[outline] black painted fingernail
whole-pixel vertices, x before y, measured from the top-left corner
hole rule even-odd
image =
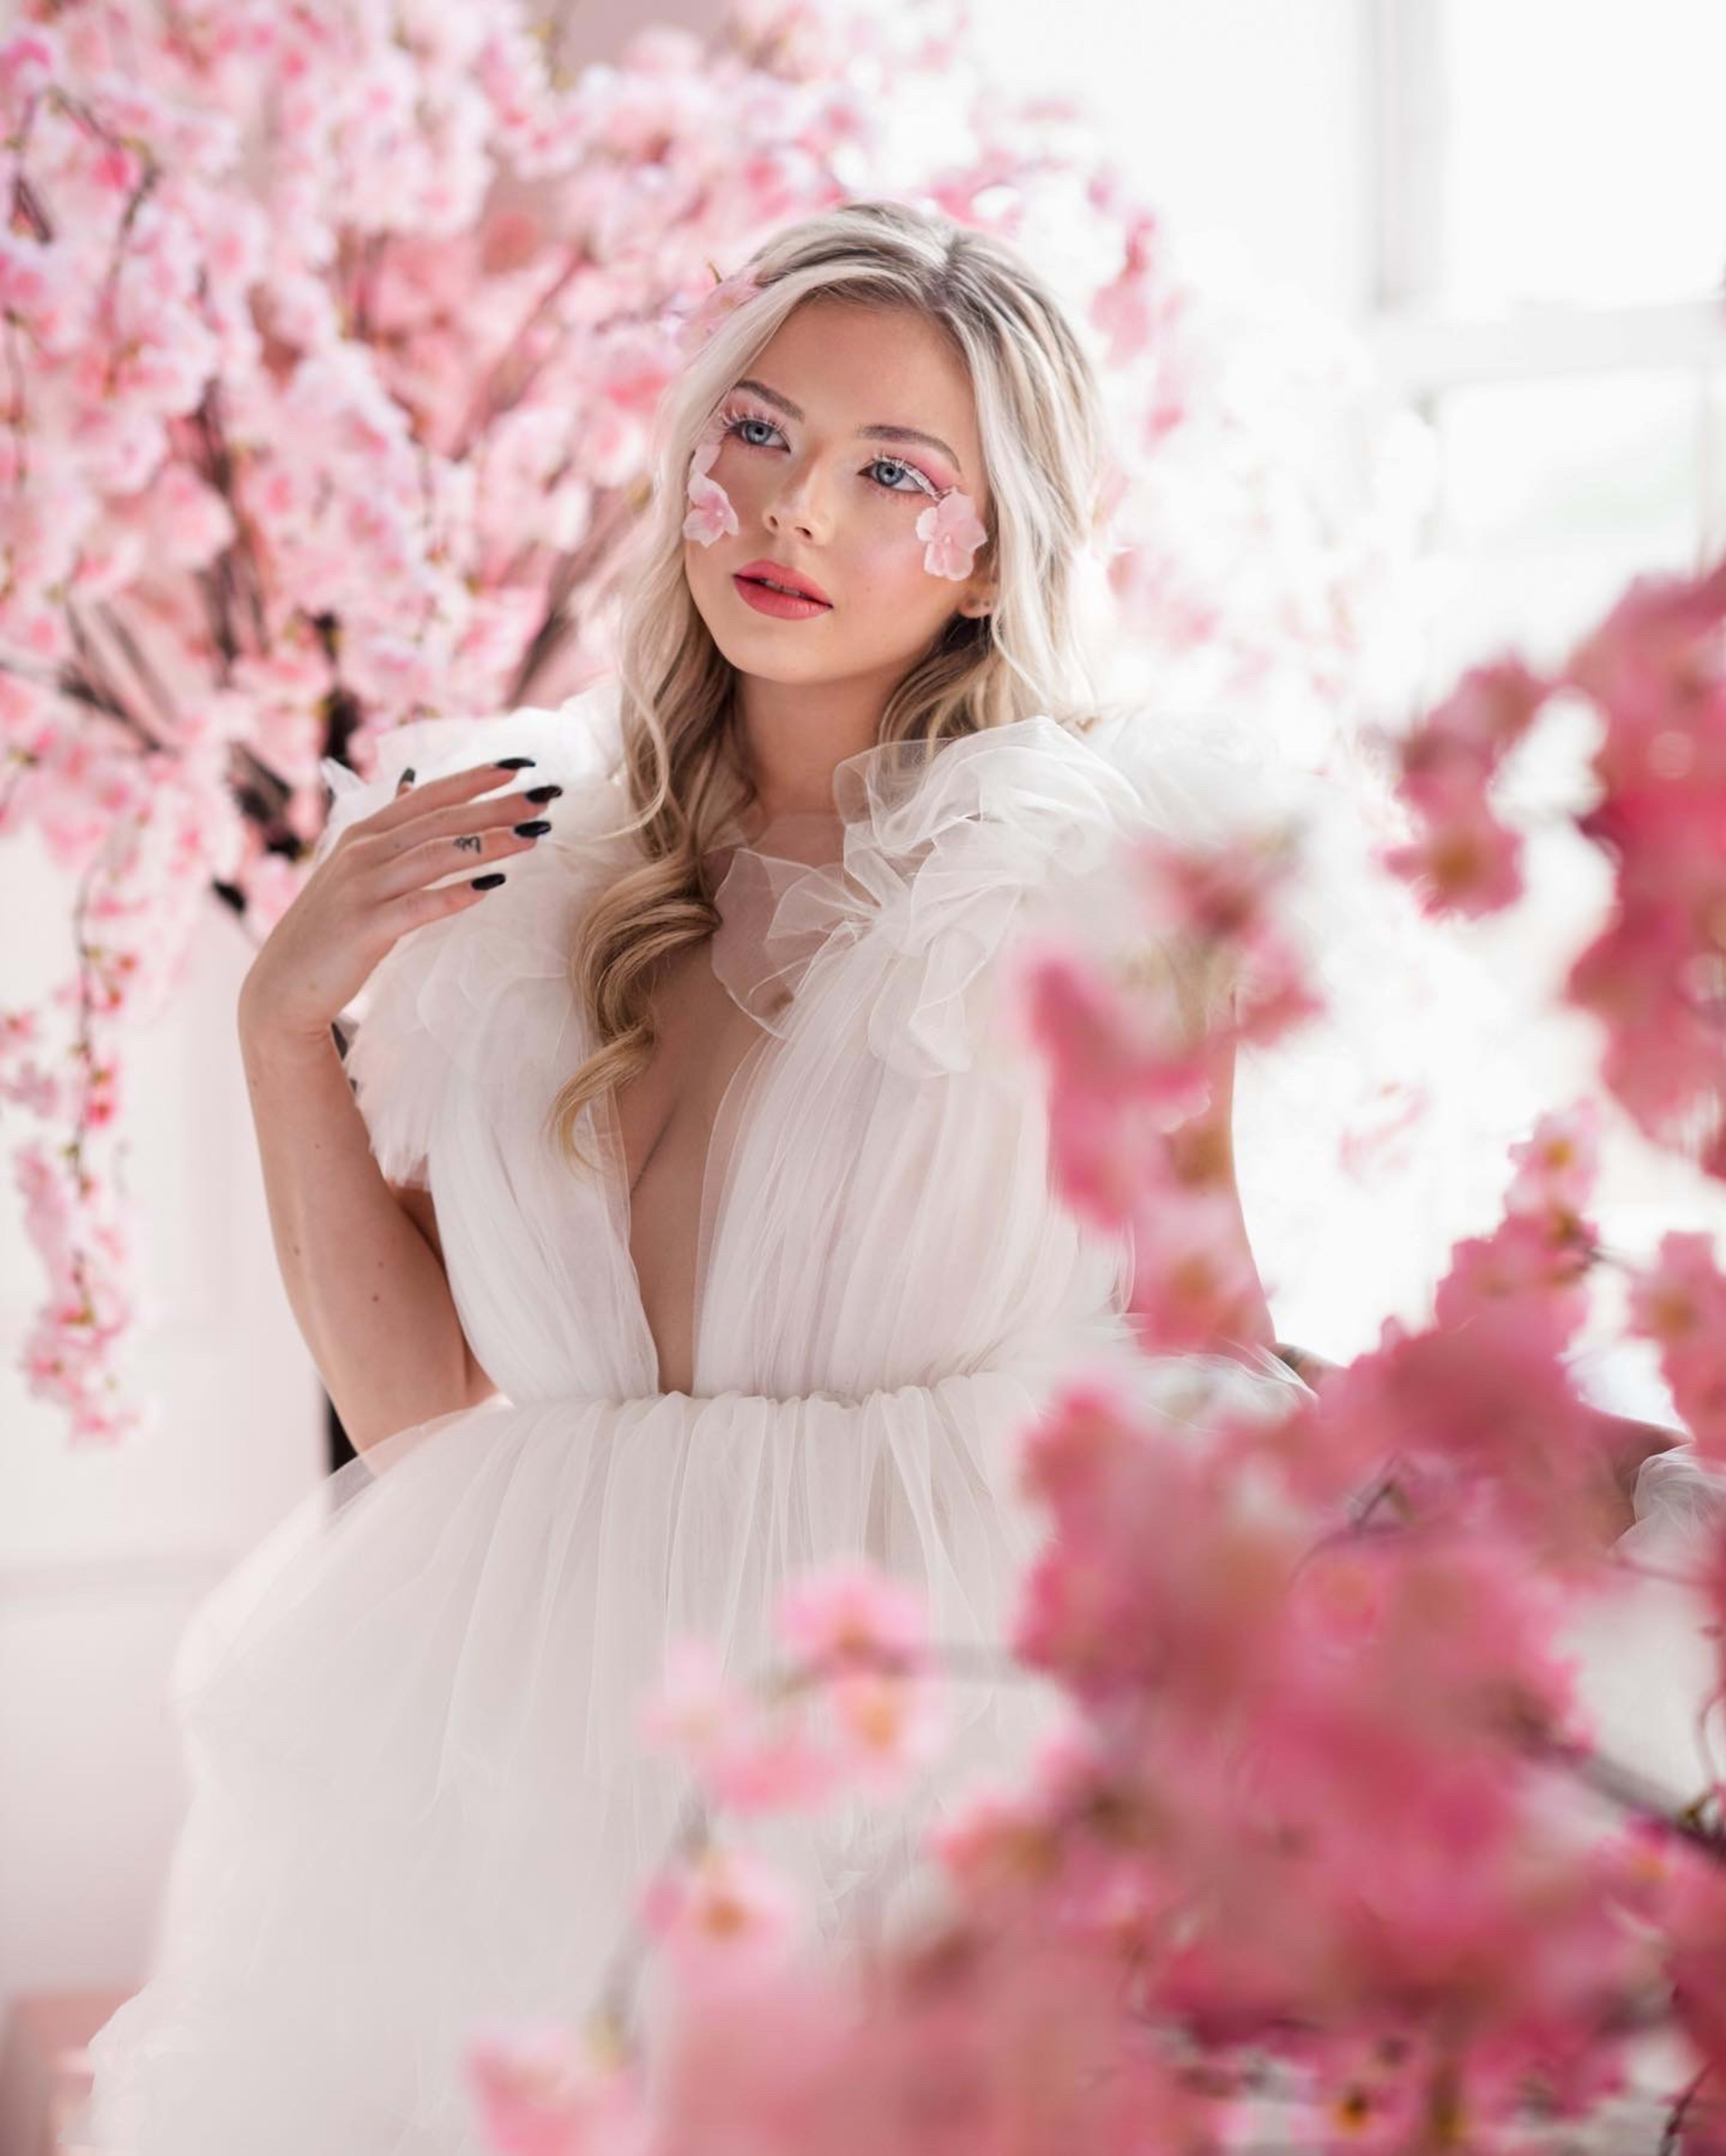
[[[493,767],[506,770],[511,770],[533,767],[537,760],[527,757],[513,757],[496,761]]]
[[[537,837],[548,832],[552,827],[550,821],[544,819],[536,819],[513,826],[515,834],[525,837]]]
[[[480,891],[488,890],[502,884],[506,880],[503,872],[494,872],[470,880],[471,887]]]
[[[402,785],[410,785],[415,781],[416,774],[414,767],[404,767],[398,782]]]
[[[537,803],[546,802],[560,796],[563,790],[561,785],[552,783],[527,790],[524,798]]]

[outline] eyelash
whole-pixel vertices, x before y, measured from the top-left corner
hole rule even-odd
[[[883,492],[902,496],[908,493],[926,492],[931,501],[937,501],[943,490],[920,467],[903,458],[883,456],[871,459],[871,465],[886,465],[912,475],[922,485],[909,490],[872,480],[871,483]],[[758,424],[768,427],[776,433],[781,432],[776,423],[761,414],[741,408],[727,408],[721,413],[725,437],[737,436],[739,427],[746,424]],[[763,444],[745,442],[745,446],[759,449],[768,445]]]

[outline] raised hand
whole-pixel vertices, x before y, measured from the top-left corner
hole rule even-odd
[[[413,928],[479,904],[506,878],[501,870],[475,877],[471,872],[530,849],[551,826],[535,810],[562,789],[542,787],[486,798],[526,758],[455,772],[415,789],[406,773],[394,800],[349,826],[312,873],[259,951],[241,988],[240,1025],[285,1040],[328,1040],[331,1026],[400,937]]]

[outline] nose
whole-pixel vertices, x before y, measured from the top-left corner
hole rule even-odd
[[[825,535],[826,515],[816,504],[811,467],[806,467],[799,475],[788,474],[784,483],[770,498],[763,512],[769,528],[777,531],[788,526],[812,541]]]

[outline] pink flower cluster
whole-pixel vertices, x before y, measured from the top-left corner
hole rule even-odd
[[[1214,1029],[1199,1029],[1161,981],[1129,1000],[1074,955],[1058,950],[1035,954],[1025,973],[1025,998],[1030,1034],[1042,1043],[1056,1074],[1050,1132],[1051,1157],[1065,1197],[1076,1212],[1106,1228],[1133,1226],[1138,1255],[1131,1306],[1146,1337],[1170,1348],[1201,1346],[1251,1331],[1242,1320],[1260,1290],[1242,1253],[1227,1166],[1204,1136],[1170,1135],[1207,1105],[1213,1056],[1241,1041],[1269,1041],[1320,1008],[1276,925],[1280,893],[1292,882],[1297,856],[1292,832],[1261,830],[1199,859],[1153,835],[1135,842],[1131,867],[1156,918],[1175,944],[1251,975],[1258,987],[1252,1002]]]
[[[891,1796],[940,1746],[945,1723],[943,1691],[932,1678],[922,1611],[907,1591],[860,1566],[840,1566],[803,1578],[785,1598],[780,1611],[780,1639],[788,1657],[788,1671],[771,1698],[759,1699],[725,1672],[705,1640],[680,1641],[670,1659],[664,1690],[644,1707],[640,1732],[646,1744],[674,1751],[691,1765],[710,1801],[734,1810],[822,1804],[842,1787]],[[823,1707],[831,1726],[823,1733],[811,1710]]]
[[[1514,657],[1469,670],[1456,690],[1397,744],[1401,794],[1420,826],[1415,841],[1388,855],[1387,865],[1411,883],[1429,910],[1479,916],[1508,906],[1522,891],[1519,837],[1501,822],[1490,798],[1492,778],[1549,701],[1565,696],[1585,699],[1604,726],[1591,765],[1600,798],[1574,821],[1580,834],[1600,846],[1614,870],[1609,926],[1577,958],[1566,987],[1569,1000],[1600,1019],[1608,1034],[1602,1075],[1608,1088],[1652,1139],[1689,1153],[1708,1174],[1726,1177],[1726,1112],[1720,1085],[1726,1022],[1726,560],[1698,576],[1639,578],[1564,660],[1538,675]]]

